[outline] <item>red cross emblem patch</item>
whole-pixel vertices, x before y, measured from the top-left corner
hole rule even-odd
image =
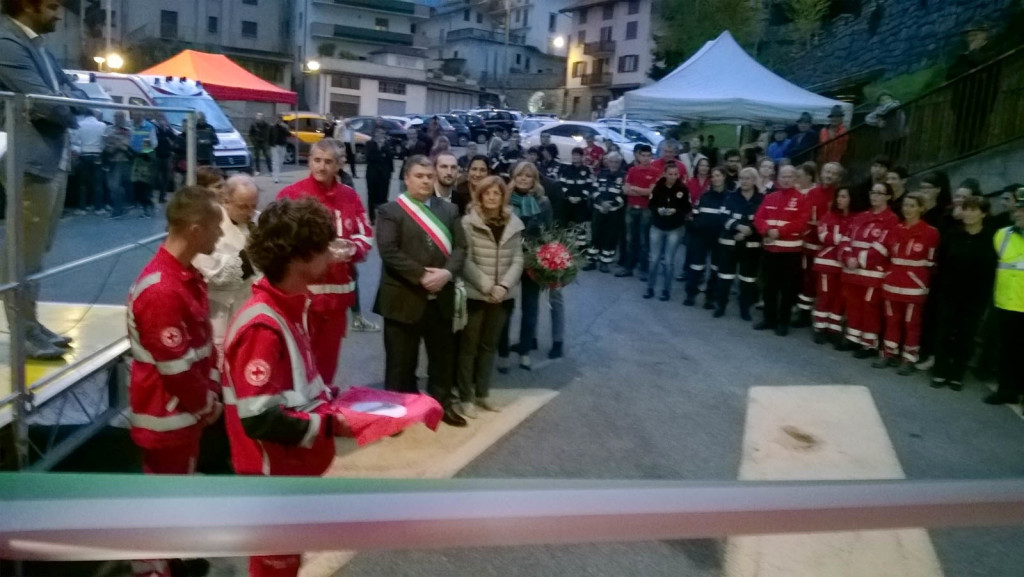
[[[160,336],[161,343],[169,349],[176,349],[181,347],[183,343],[183,334],[180,328],[174,327],[167,327],[161,331]]]
[[[253,359],[245,366],[244,373],[246,382],[255,387],[262,387],[269,381],[271,374],[270,366],[267,362],[261,359]]]

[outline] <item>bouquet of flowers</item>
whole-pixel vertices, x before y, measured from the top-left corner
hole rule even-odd
[[[577,235],[572,229],[554,228],[544,231],[539,238],[528,239],[524,242],[525,248],[525,257],[524,268],[527,275],[543,288],[550,289],[562,288],[574,281],[585,258],[581,249],[575,243]]]

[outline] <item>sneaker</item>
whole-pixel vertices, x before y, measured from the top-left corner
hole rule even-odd
[[[959,381],[950,381],[949,383],[949,387],[952,391],[959,392],[963,390],[963,383]]]
[[[901,376],[908,376],[914,374],[917,370],[914,364],[908,361],[904,361],[897,370],[897,374]]]
[[[917,369],[924,371],[930,370],[934,366],[935,362],[934,356],[933,356],[919,362],[914,365]]]
[[[74,216],[84,216],[88,214],[89,213],[85,210],[81,209],[77,209],[72,212],[73,217]]]
[[[106,209],[97,209],[93,211],[93,214],[97,216],[109,216],[111,212]]]
[[[519,361],[519,365],[521,369],[528,370],[532,370],[532,365],[530,357],[527,355],[521,355]]]
[[[930,387],[936,389],[942,388],[946,386],[946,379],[938,377],[936,377],[931,380]]]
[[[457,412],[463,416],[470,419],[476,419],[478,415],[477,409],[474,403],[470,402],[462,402],[458,404]]]
[[[357,332],[378,332],[381,330],[380,326],[366,319],[360,315],[353,316],[352,325],[352,329]]]
[[[493,412],[500,412],[500,409],[496,408],[494,405],[490,404],[486,398],[478,398],[473,402],[476,406],[486,411]]]
[[[894,358],[888,358],[884,357],[878,359],[871,363],[871,368],[882,369],[894,367],[898,365],[898,361]]]
[[[254,176],[260,176],[260,172],[258,171],[254,171]]]

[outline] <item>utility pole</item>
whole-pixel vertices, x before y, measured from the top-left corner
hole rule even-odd
[[[108,58],[111,53],[112,21],[112,13],[111,6],[112,0],[105,0],[105,52],[103,56],[104,58]]]
[[[511,0],[503,0],[505,11],[505,35],[504,44],[503,67],[505,100],[507,107],[509,84],[509,58],[510,28]]]

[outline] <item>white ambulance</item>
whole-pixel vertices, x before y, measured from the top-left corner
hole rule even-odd
[[[218,105],[203,87],[201,82],[182,77],[133,75],[105,72],[87,72],[68,70],[67,74],[76,74],[93,77],[115,102],[124,104],[176,108],[192,108],[204,114],[208,123],[215,129],[219,142],[214,148],[214,161],[216,166],[226,171],[251,171],[251,156],[247,143]],[[171,125],[178,131],[182,130],[185,116],[184,112],[168,112],[166,116]]]

